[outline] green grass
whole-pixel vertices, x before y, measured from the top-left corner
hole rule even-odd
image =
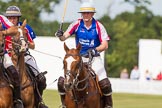
[[[162,96],[158,95],[151,95],[135,94],[119,93],[113,93],[113,96],[114,108],[162,108]],[[43,92],[45,93],[44,94],[43,97],[45,102],[49,107],[50,108],[59,108],[59,105],[61,105],[60,100],[60,98],[58,92],[55,90],[47,90]]]

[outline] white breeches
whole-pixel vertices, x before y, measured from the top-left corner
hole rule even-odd
[[[107,75],[104,65],[100,56],[96,57],[93,57],[92,64],[92,68],[98,76],[100,82],[102,79],[108,78],[107,77]],[[88,62],[89,58],[82,57],[83,61],[84,62]]]
[[[11,58],[8,53],[5,53],[4,56],[4,63],[3,61],[4,66],[6,69],[10,66],[14,65],[11,59]]]
[[[32,59],[34,58],[28,55],[26,55],[25,58],[25,62],[33,67],[32,70],[35,76],[37,76],[39,74],[40,70],[37,65],[34,59]],[[34,69],[33,70],[33,68],[34,68]]]

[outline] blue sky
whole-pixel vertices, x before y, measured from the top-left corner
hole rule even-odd
[[[132,12],[134,11],[134,7],[131,5],[127,3],[123,2],[125,0],[90,0],[94,2],[94,6],[96,7],[96,11],[97,11],[94,17],[97,19],[98,19],[104,15],[104,14],[108,15],[112,18],[113,18],[117,15],[123,12],[127,11]],[[77,0],[68,0],[68,4],[66,9],[66,13],[64,18],[64,22],[70,22],[79,18],[80,18],[80,14],[78,13],[79,9],[81,3]],[[61,22],[63,14],[64,9],[64,5],[66,0],[62,0],[61,3],[54,8],[55,12],[56,13],[50,14],[44,13],[41,15],[42,19],[46,21],[46,20],[51,21],[56,20],[60,22]],[[161,4],[162,6],[162,0],[150,0],[152,4],[147,6],[149,10],[151,10],[155,15],[159,15],[162,16],[162,9]],[[45,16],[47,17],[42,17]]]

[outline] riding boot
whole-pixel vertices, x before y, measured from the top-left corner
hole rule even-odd
[[[62,108],[66,108],[65,103],[65,90],[63,86],[64,84],[64,78],[63,77],[59,77],[58,82],[58,91],[60,95],[62,105],[61,106]]]
[[[99,80],[99,85],[103,95],[104,103],[104,108],[113,108],[112,94],[112,90],[110,82],[108,78],[106,78],[104,79],[100,81]]]
[[[11,81],[14,87],[13,93],[14,97],[14,108],[24,108],[23,105],[23,103],[21,99],[21,93],[20,84],[20,80],[19,75],[15,67],[13,66],[9,66],[7,69],[9,75],[11,79]]]
[[[47,107],[43,101],[42,96],[43,96],[43,92],[46,88],[46,76],[45,78],[44,73],[40,73],[36,76],[38,87],[39,93],[40,95],[38,99],[39,103],[38,101],[38,108],[48,108],[48,105]]]
[[[14,88],[14,99],[15,97],[14,102],[14,108],[24,108],[23,103],[21,99],[21,91],[20,86],[18,86]]]

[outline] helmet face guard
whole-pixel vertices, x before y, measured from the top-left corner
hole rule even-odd
[[[22,15],[20,9],[16,6],[9,6],[6,10],[5,14],[3,14],[7,17],[12,16],[16,16],[20,17]]]
[[[78,13],[90,12],[95,13],[95,11],[96,13],[95,8],[92,4],[93,3],[87,2],[85,2],[81,5],[80,10]]]

